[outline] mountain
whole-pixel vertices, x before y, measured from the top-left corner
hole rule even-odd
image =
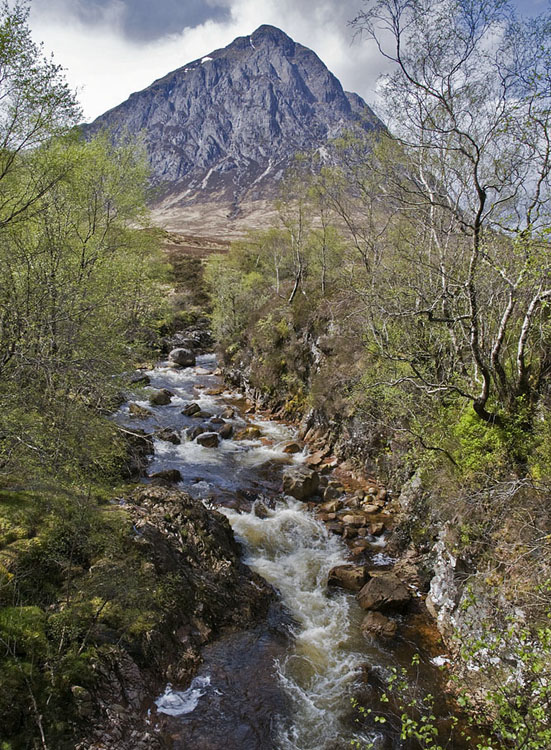
[[[272,26],[262,25],[250,36],[236,38],[227,48],[219,49],[170,73],[100,117],[85,129],[90,133],[107,126],[115,135],[144,133],[155,183],[166,203],[182,206],[210,201],[227,203],[235,207],[245,202],[274,196],[280,179],[297,151],[319,150],[322,157],[326,154],[325,143],[354,126],[370,129],[383,126],[373,112],[358,95],[345,92],[339,82],[313,51],[295,42],[282,31]]]

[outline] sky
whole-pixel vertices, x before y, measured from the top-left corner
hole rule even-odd
[[[167,73],[230,43],[236,37],[250,34],[263,23],[278,26],[296,41],[313,49],[347,90],[358,93],[371,104],[376,103],[376,82],[384,66],[374,44],[355,37],[349,23],[362,7],[362,0],[32,0],[30,22],[35,41],[44,43],[45,53],[54,53],[55,61],[65,68],[67,81],[77,91],[83,110],[85,120],[89,121],[128,98],[131,93],[142,89]],[[520,12],[531,14],[547,8],[549,0],[515,0]]]

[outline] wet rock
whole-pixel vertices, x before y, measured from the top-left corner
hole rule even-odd
[[[212,432],[204,432],[197,436],[196,440],[198,444],[202,445],[203,447],[212,448],[218,447],[219,443],[219,434],[216,432]]]
[[[147,418],[152,416],[152,412],[148,409],[137,404],[133,402],[129,402],[129,416],[132,418]]]
[[[345,525],[354,526],[360,527],[365,525],[366,519],[364,513],[348,513],[341,516],[341,520]]]
[[[200,406],[196,403],[192,402],[194,403],[187,404],[181,412],[184,416],[192,416],[200,411],[201,411]]]
[[[323,497],[324,501],[327,501],[339,498],[343,495],[344,491],[344,487],[339,483],[333,482],[335,481],[330,481],[327,486],[324,492]]]
[[[224,419],[232,419],[235,415],[235,411],[232,407],[228,407],[224,409],[225,410],[221,413],[221,417]]]
[[[385,573],[385,574],[371,578],[360,591],[358,595],[358,599],[360,606],[364,609],[386,611],[402,611],[407,605],[411,598],[411,594],[405,585],[393,573]]]
[[[320,509],[329,513],[335,513],[340,510],[344,506],[341,500],[336,499],[321,503],[319,507]]]
[[[362,505],[362,509],[364,513],[370,514],[374,514],[379,512],[380,508],[376,505],[369,503],[367,504]]]
[[[194,440],[200,435],[205,432],[209,431],[208,428],[203,425],[196,425],[198,426],[191,427],[186,430],[186,435],[190,440]]]
[[[378,523],[372,523],[370,527],[370,533],[374,536],[380,536],[384,533],[385,529],[385,527],[384,523],[380,522]]]
[[[260,429],[254,426],[250,426],[240,431],[237,436],[236,436],[238,440],[254,440],[260,438],[262,434]]]
[[[150,404],[156,406],[168,405],[171,401],[174,394],[170,391],[166,389],[161,389],[150,394],[149,399]]]
[[[350,591],[360,591],[366,582],[367,576],[364,565],[341,565],[333,568],[329,571],[328,586],[337,586]]]
[[[305,464],[309,466],[316,467],[320,465],[325,457],[328,455],[328,450],[320,450],[315,452],[308,456],[305,460]]]
[[[345,539],[352,539],[357,537],[358,533],[357,529],[351,526],[346,526],[344,530],[343,537]]]
[[[315,471],[306,467],[294,467],[285,471],[283,475],[283,492],[299,500],[305,500],[312,496],[317,492],[319,484],[319,476]]]
[[[323,522],[333,521],[336,520],[336,513],[317,512],[315,516],[316,519]]]
[[[174,431],[168,428],[165,428],[161,430],[156,432],[155,435],[156,438],[162,441],[169,442],[175,445],[181,445],[181,440],[178,434]]]
[[[146,386],[150,384],[150,377],[144,372],[140,370],[135,371],[130,377],[130,384],[138,386]]]
[[[200,410],[191,415],[193,419],[207,419],[211,417],[213,415],[209,412],[203,411],[204,410]]]
[[[169,360],[173,363],[181,367],[188,367],[196,365],[196,357],[194,353],[191,349],[182,347],[173,349],[169,354]]]
[[[373,611],[366,615],[361,624],[361,629],[363,633],[373,635],[387,639],[393,638],[396,634],[397,630],[397,623],[379,612]]]
[[[149,475],[149,477],[153,482],[154,484],[173,483],[177,483],[181,481],[182,477],[180,471],[176,469],[166,469]]]
[[[221,439],[230,439],[233,433],[233,427],[231,424],[225,423],[218,432],[219,435]]]
[[[341,522],[335,521],[331,521],[326,526],[328,532],[333,533],[338,535],[342,535],[344,531],[344,526]]]
[[[210,423],[213,424],[217,425],[221,425],[225,424],[225,423],[224,419],[220,417],[215,416],[210,419]]]
[[[282,447],[282,451],[287,454],[293,454],[298,453],[302,451],[302,447],[297,441],[292,441],[287,443]]]

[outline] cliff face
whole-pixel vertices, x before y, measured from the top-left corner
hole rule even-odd
[[[296,43],[276,27],[260,26],[251,36],[237,38],[226,48],[217,50],[170,73],[100,117],[86,129],[91,133],[103,127],[109,127],[116,137],[126,132],[132,135],[144,133],[155,184],[160,185],[161,195],[178,194],[184,203],[200,202],[206,198],[236,202],[273,196],[277,184],[296,151],[319,150],[323,159],[326,153],[324,146],[330,139],[355,126],[370,129],[383,126],[372,111],[359,96],[345,92],[339,82],[312,50]]]

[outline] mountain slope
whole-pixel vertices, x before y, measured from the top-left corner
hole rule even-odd
[[[215,200],[237,204],[243,201],[273,197],[283,172],[296,152],[320,149],[332,138],[355,125],[369,129],[383,126],[359,95],[347,93],[313,51],[295,42],[279,29],[264,24],[250,36],[237,38],[226,48],[217,50],[165,76],[97,119],[87,130],[93,132],[103,127],[109,127],[115,135],[144,133],[155,183],[160,187],[160,194],[181,205]]]

